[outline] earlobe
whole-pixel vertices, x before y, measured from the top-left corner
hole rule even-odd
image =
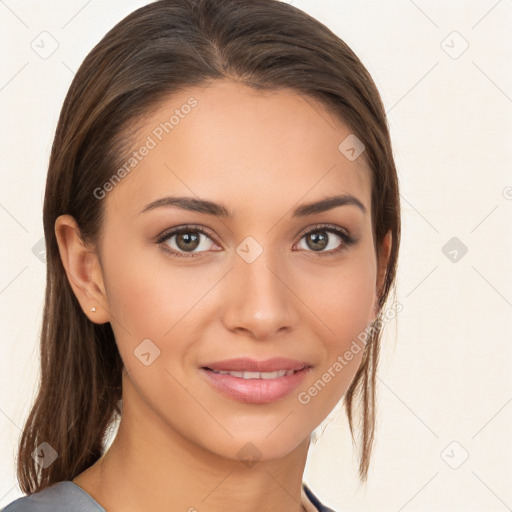
[[[101,268],[96,251],[85,243],[81,237],[80,230],[74,218],[69,215],[61,215],[55,221],[55,231],[60,255],[69,283],[83,310],[90,320],[99,324],[109,321],[106,296]]]

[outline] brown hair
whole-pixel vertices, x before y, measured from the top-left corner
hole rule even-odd
[[[70,480],[96,462],[103,453],[106,431],[120,411],[122,363],[110,323],[96,325],[86,317],[68,282],[60,257],[54,227],[58,215],[69,214],[76,219],[84,242],[95,244],[99,239],[105,203],[94,198],[93,191],[107,181],[122,162],[133,141],[127,134],[128,122],[138,120],[172,93],[219,79],[231,79],[261,90],[290,88],[319,101],[347,125],[365,145],[365,154],[372,176],[372,223],[377,251],[387,231],[392,231],[392,246],[384,284],[379,295],[379,307],[381,312],[395,279],[400,233],[400,218],[398,182],[384,108],[377,89],[368,72],[349,47],[325,26],[294,6],[275,0],[161,0],[138,9],[113,27],[87,56],[76,74],[63,104],[50,156],[43,211],[43,217],[47,256],[47,279],[40,348],[41,378],[37,396],[23,430],[18,448],[17,473],[22,491],[31,494],[59,481]],[[351,433],[354,441],[354,399],[361,402],[359,476],[366,481],[375,430],[375,384],[381,330],[379,325],[367,340],[361,365],[344,397]],[[34,463],[31,454],[44,441],[58,453],[57,459],[45,469]]]

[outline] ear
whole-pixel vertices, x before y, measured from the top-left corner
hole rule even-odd
[[[378,300],[379,294],[381,290],[384,285],[387,271],[387,266],[388,264],[392,246],[392,233],[390,229],[383,239],[379,248],[378,255],[378,260],[377,265],[378,265],[376,285],[376,298],[374,307],[374,311],[377,316],[378,310]]]
[[[100,262],[96,251],[82,240],[79,228],[74,218],[69,215],[61,215],[55,221],[55,231],[61,259],[69,282],[86,316],[93,322],[100,324],[108,322],[110,318],[107,305],[107,299]],[[91,308],[95,308],[94,312]]]

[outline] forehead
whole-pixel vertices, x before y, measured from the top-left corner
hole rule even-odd
[[[357,196],[370,212],[371,183],[370,174],[363,155],[351,162],[338,147],[351,133],[350,128],[328,111],[320,102],[289,89],[261,91],[228,80],[214,82],[207,87],[192,87],[164,100],[142,120],[130,127],[136,134],[133,150],[138,155],[126,154],[125,176],[109,195],[109,203],[114,203],[128,215],[138,213],[147,203],[169,194],[189,195],[218,201],[229,205],[233,212],[241,212],[256,208],[280,210],[293,206],[302,200],[308,202],[329,195],[349,193]]]

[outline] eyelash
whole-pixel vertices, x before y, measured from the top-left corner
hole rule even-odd
[[[321,232],[333,233],[337,235],[342,239],[343,243],[336,249],[328,251],[305,251],[321,257],[336,254],[347,249],[356,243],[355,239],[349,235],[341,228],[337,226],[328,224],[318,224],[301,235],[299,241],[306,236],[314,233]],[[193,253],[179,252],[170,248],[165,242],[173,236],[183,233],[200,233],[215,241],[208,231],[202,227],[197,225],[186,225],[163,232],[157,239],[156,243],[161,246],[167,252],[173,256],[180,257],[199,257],[204,251],[197,253]]]

